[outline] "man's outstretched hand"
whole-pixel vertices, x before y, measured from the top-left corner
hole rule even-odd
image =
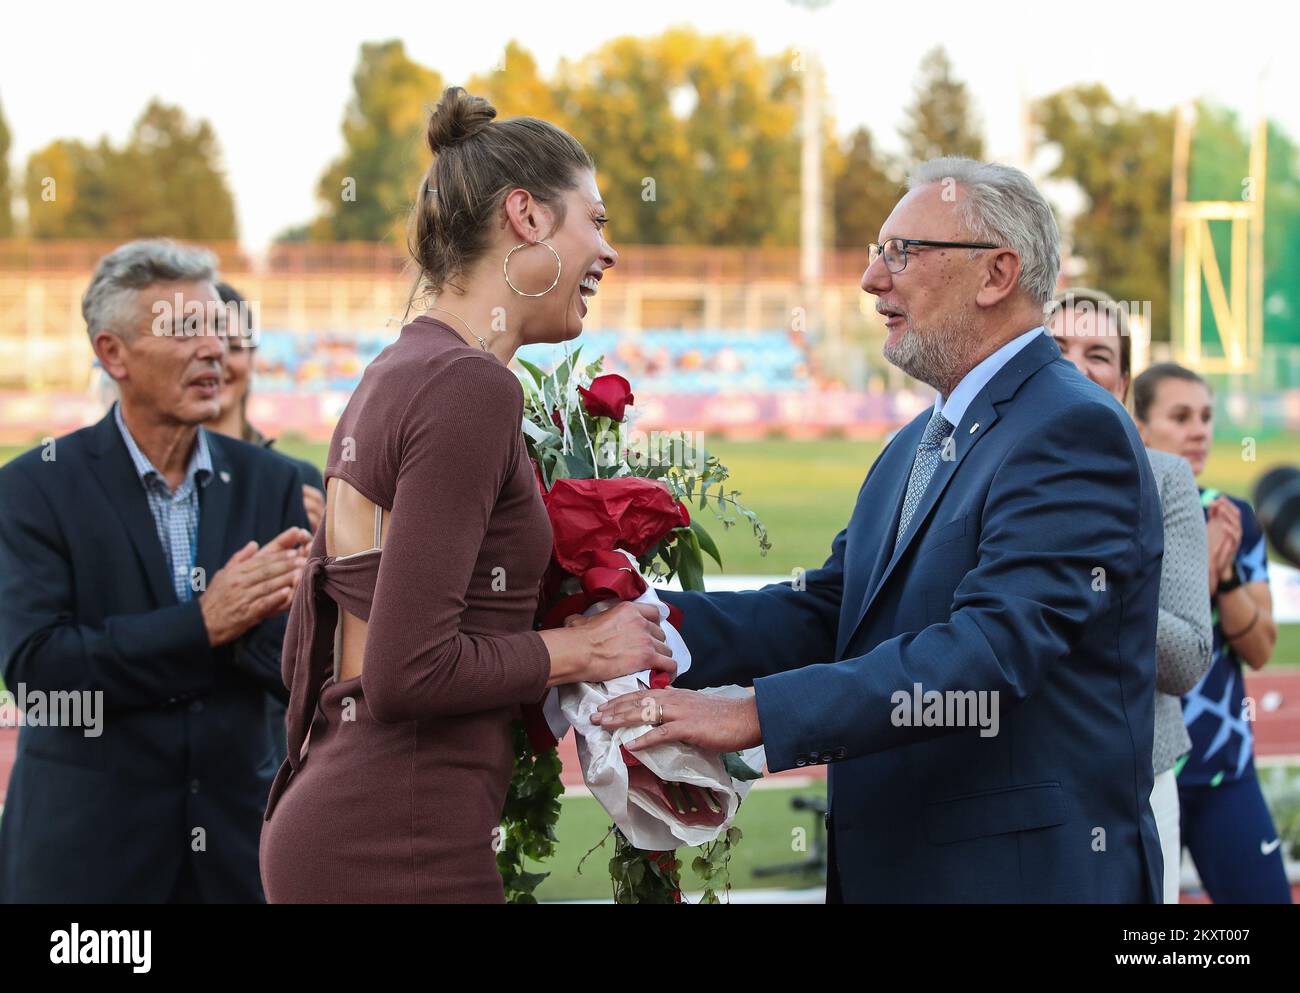
[[[227,644],[264,620],[288,609],[307,557],[307,545],[311,539],[311,533],[297,527],[291,527],[261,547],[251,541],[233,555],[215,575],[198,601],[212,647]]]
[[[678,741],[723,753],[750,748],[763,743],[757,708],[754,697],[737,698],[673,688],[636,691],[613,699],[600,706],[592,717],[593,723],[609,731],[622,727],[658,723],[652,730],[624,745],[632,752],[663,742]]]

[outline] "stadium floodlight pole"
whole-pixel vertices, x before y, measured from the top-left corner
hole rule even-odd
[[[1247,250],[1249,281],[1246,310],[1247,346],[1250,355],[1262,360],[1264,321],[1265,240],[1268,128],[1267,101],[1266,95],[1272,68],[1271,57],[1260,71],[1256,86],[1256,120],[1250,148],[1249,167],[1252,184],[1254,215],[1247,223],[1249,234],[1249,246]]]
[[[822,92],[819,63],[811,42],[813,33],[805,23],[807,43],[800,52],[803,72],[801,122],[801,185],[800,270],[805,328],[810,336],[821,331],[820,322],[822,274],[822,214],[823,208],[822,143]],[[791,4],[812,13],[828,4],[830,0],[790,0]]]

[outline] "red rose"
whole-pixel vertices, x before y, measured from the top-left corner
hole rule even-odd
[[[562,432],[564,428],[564,425],[558,408],[553,408],[550,415],[552,423]]]
[[[615,374],[606,374],[595,378],[589,388],[578,387],[588,414],[594,417],[606,416],[617,422],[622,422],[625,415],[625,407],[634,403],[634,397],[630,390],[630,383],[622,376]]]
[[[610,599],[637,600],[647,589],[646,583],[635,566],[619,551],[596,551],[590,553],[591,564],[580,577],[583,589],[593,603]]]
[[[689,511],[661,482],[637,477],[624,477],[613,479],[556,479],[545,500],[554,535],[554,559],[567,571],[580,577],[590,568],[600,563],[596,554],[622,548],[639,558],[673,529],[690,523]]]
[[[594,604],[614,599],[632,601],[640,597],[647,588],[647,584],[635,567],[620,552],[596,551],[590,553],[588,569],[579,576],[583,591],[561,598],[546,611],[541,622],[542,629],[561,627],[568,615],[581,613]]]

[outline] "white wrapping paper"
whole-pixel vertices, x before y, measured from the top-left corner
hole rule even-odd
[[[724,768],[722,755],[680,742],[666,742],[634,753],[639,761],[659,779],[712,790],[726,814],[720,824],[708,826],[687,824],[654,799],[629,788],[628,770],[619,748],[652,729],[651,724],[607,730],[590,722],[591,714],[608,700],[649,687],[650,670],[599,683],[569,684],[553,689],[544,703],[544,714],[558,740],[571,724],[576,732],[578,755],[586,785],[628,839],[638,849],[660,851],[708,843],[721,835],[733,822],[740,803],[753,783],[733,779]],[[657,605],[665,635],[681,676],[690,666],[690,653],[680,635],[667,620],[668,610],[650,586],[637,601]],[[742,752],[743,761],[755,770],[762,770],[765,759],[762,745]],[[738,697],[750,695],[743,687],[730,686],[700,691]],[[589,615],[614,606],[618,601],[607,601],[588,609]],[[624,551],[636,568],[635,559]]]

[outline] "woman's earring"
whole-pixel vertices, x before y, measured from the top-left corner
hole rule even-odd
[[[505,280],[512,291],[521,296],[530,297],[541,297],[553,290],[558,283],[562,269],[562,261],[554,248],[545,242],[540,241],[535,243],[521,243],[510,250],[507,254],[503,263],[503,272]],[[555,257],[557,264],[557,272],[552,284],[545,290],[538,293],[529,293],[518,290],[511,281],[508,271],[508,263],[511,256],[521,248],[530,247],[531,244],[539,244],[550,250]]]

